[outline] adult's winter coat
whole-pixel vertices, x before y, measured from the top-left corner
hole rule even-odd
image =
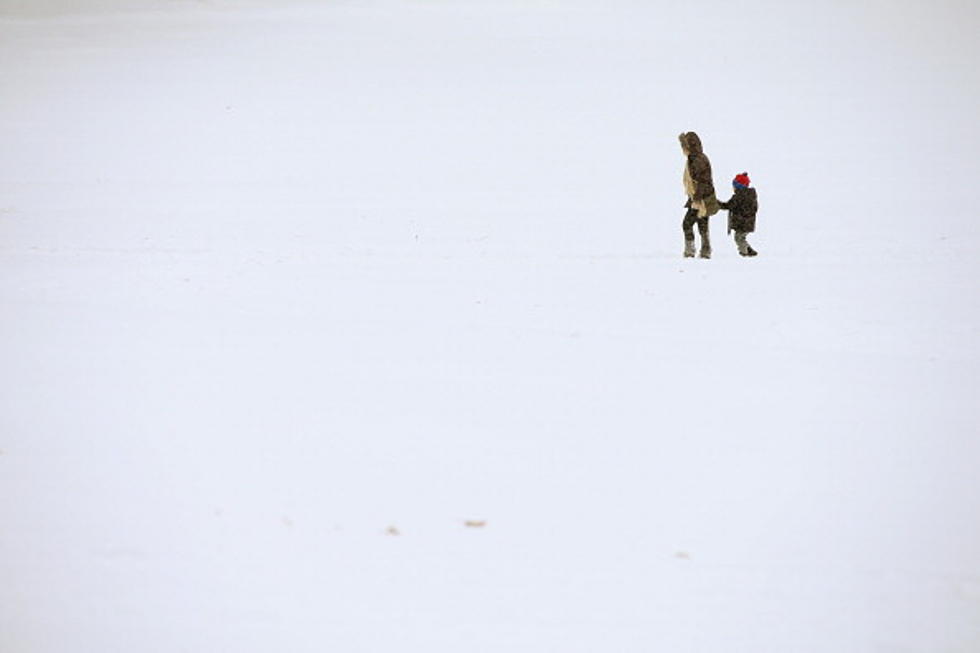
[[[689,206],[700,209],[702,216],[715,214],[719,209],[715,195],[710,161],[703,151],[700,139],[695,132],[687,132],[680,135],[679,139],[683,150],[687,157],[684,173],[684,186],[690,202]]]

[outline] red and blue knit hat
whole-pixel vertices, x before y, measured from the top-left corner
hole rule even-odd
[[[748,188],[751,184],[751,182],[747,172],[743,172],[735,176],[733,182],[733,186],[738,187],[744,188]]]

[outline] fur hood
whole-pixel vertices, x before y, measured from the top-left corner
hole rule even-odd
[[[693,131],[679,134],[679,141],[684,152],[688,155],[703,153],[702,144],[698,135]]]

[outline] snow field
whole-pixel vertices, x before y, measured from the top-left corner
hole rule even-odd
[[[678,8],[584,4],[298,3],[275,9],[231,3],[150,3],[141,11],[67,12],[48,2],[41,17],[0,2],[0,128],[7,155],[0,159],[0,294],[3,372],[0,381],[0,651],[460,651],[974,651],[980,644],[977,460],[977,226],[966,185],[948,181],[976,174],[978,79],[966,64],[977,12],[957,6],[879,5],[736,9],[706,2]],[[741,260],[715,217],[713,261],[681,260],[681,164],[675,134],[691,128],[701,133],[721,190],[733,173],[748,169],[760,191],[759,259]]]

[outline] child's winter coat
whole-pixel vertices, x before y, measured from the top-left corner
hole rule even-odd
[[[729,233],[733,230],[737,232],[750,233],[755,230],[756,215],[758,207],[757,193],[755,189],[744,186],[735,185],[733,196],[726,202],[720,202],[721,208],[729,211],[728,228]]]

